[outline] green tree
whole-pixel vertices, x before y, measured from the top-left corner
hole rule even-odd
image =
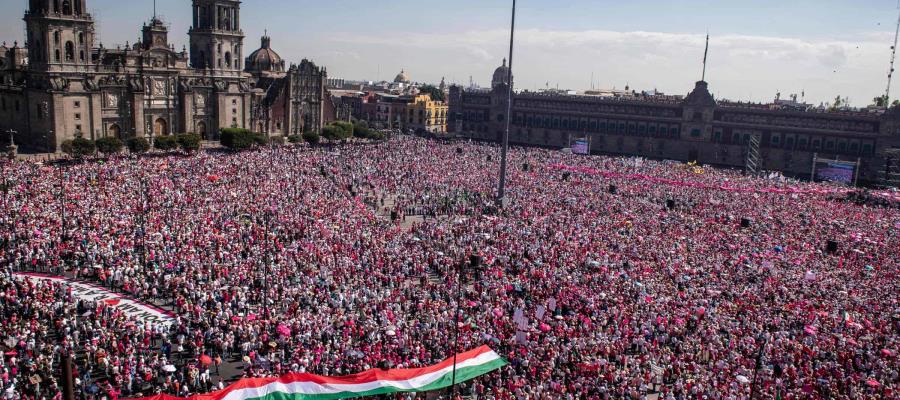
[[[221,130],[220,141],[222,145],[229,149],[238,151],[248,149],[252,147],[261,140],[257,137],[262,135],[251,133],[249,130],[240,128],[225,128]]]
[[[877,107],[886,107],[887,103],[887,96],[878,96],[873,99],[873,105]]]
[[[187,152],[191,152],[199,150],[201,146],[201,139],[200,135],[193,133],[185,133],[177,136],[177,143],[183,150]]]
[[[346,139],[352,136],[352,126],[347,129],[345,129],[349,123],[343,122],[345,123],[335,123],[327,125],[323,128],[321,136],[329,140],[339,140]]]
[[[79,137],[71,140],[67,140],[62,143],[61,148],[64,153],[76,158],[81,158],[92,155],[96,152],[96,147],[94,142],[90,140]]]
[[[106,155],[115,154],[121,152],[124,146],[123,142],[119,139],[115,137],[104,137],[96,140],[96,146],[98,151]]]
[[[177,137],[170,135],[164,136],[159,136],[154,139],[154,148],[164,151],[170,151],[176,149],[179,145]]]
[[[287,139],[289,143],[295,143],[293,144],[299,143],[304,140],[303,139],[300,135],[293,134],[288,136]]]
[[[430,94],[432,101],[445,101],[445,96],[444,92],[440,90],[441,89],[432,85],[425,85],[419,88],[420,94]]]
[[[368,138],[371,136],[372,130],[368,127],[368,123],[364,121],[359,121],[353,124],[353,136],[359,138]]]
[[[307,130],[309,131],[304,132],[302,136],[303,140],[311,145],[315,145],[319,143],[320,142],[320,138],[319,134],[311,130]]]
[[[132,137],[127,142],[127,146],[130,152],[134,153],[139,154],[147,152],[150,148],[150,143],[143,137]]]

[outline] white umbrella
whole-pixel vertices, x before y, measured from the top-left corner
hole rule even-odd
[[[746,377],[742,375],[737,375],[736,380],[741,383],[746,384],[750,382],[750,380]]]
[[[176,367],[173,365],[169,364],[162,367],[162,371],[171,373],[176,371]]]

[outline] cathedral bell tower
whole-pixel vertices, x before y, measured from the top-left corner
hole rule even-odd
[[[190,55],[191,67],[199,69],[208,69],[214,71],[218,74],[239,74],[243,69],[243,50],[242,43],[244,36],[240,26],[240,0],[193,0],[193,25],[189,32],[190,38]]]
[[[29,7],[25,15],[30,69],[42,71],[67,72],[83,71],[92,61],[91,53],[94,46],[95,26],[93,18],[86,10],[86,0],[29,0]]]

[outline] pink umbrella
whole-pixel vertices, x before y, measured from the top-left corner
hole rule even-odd
[[[893,352],[891,350],[887,349],[882,349],[881,352],[885,357],[891,357],[893,356]]]
[[[867,385],[871,387],[879,387],[880,385],[880,384],[877,380],[869,378],[866,382]]]
[[[291,329],[285,325],[284,324],[280,324],[276,329],[277,333],[278,333],[283,336],[290,336],[291,334]]]
[[[246,318],[247,318],[248,321],[255,321],[257,319],[257,315],[255,314],[248,314]]]
[[[551,328],[548,324],[544,323],[541,323],[539,327],[542,332],[548,332],[552,329]]]

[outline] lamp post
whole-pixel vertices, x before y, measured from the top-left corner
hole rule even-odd
[[[457,359],[459,351],[459,325],[462,297],[462,281],[464,277],[464,273],[465,261],[458,263],[457,268],[456,307],[454,322],[454,337],[453,360],[451,390],[451,400],[456,396],[456,381]],[[477,268],[480,263],[480,259],[474,255],[470,257],[470,268],[472,269]]]
[[[65,180],[66,176],[64,173],[62,164],[59,168],[59,185],[60,183],[59,199],[61,211],[61,222],[62,226],[61,239],[61,244],[62,272],[64,275],[66,264],[65,266],[67,255],[66,257],[68,237],[66,214],[66,195]]]
[[[507,80],[508,91],[507,95],[508,97],[507,110],[505,120],[505,128],[501,152],[501,166],[497,202],[498,207],[505,207],[506,198],[506,190],[507,156],[509,145],[509,137],[512,108],[513,94],[513,68],[514,40],[516,7],[516,0],[513,0],[512,9],[512,16],[510,40],[509,53],[509,64]]]
[[[762,341],[760,345],[756,359],[755,364],[754,372],[751,389],[750,400],[753,400],[755,397],[757,386],[757,379],[760,368],[761,370],[765,350],[767,345],[767,337],[764,333],[760,334]]]

